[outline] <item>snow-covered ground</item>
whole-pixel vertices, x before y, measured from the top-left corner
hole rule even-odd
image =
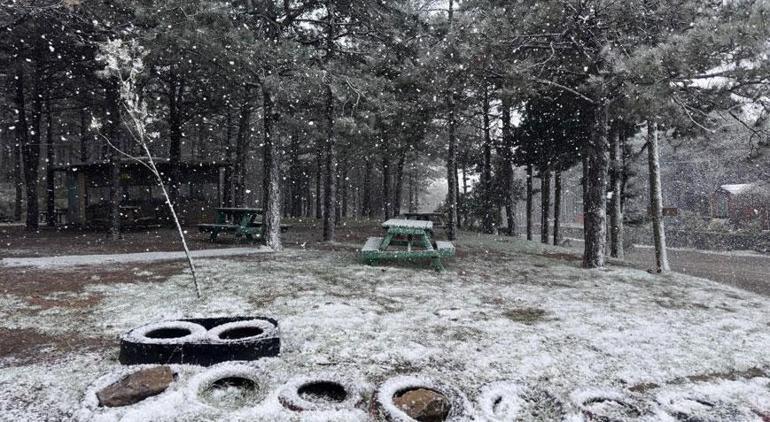
[[[234,411],[204,404],[189,387],[206,374],[196,367],[177,368],[180,376],[169,391],[128,408],[106,410],[93,407],[93,397],[85,393],[102,377],[113,378],[123,370],[117,360],[118,340],[112,350],[71,355],[50,362],[16,366],[13,360],[0,361],[0,421],[55,420],[264,420],[367,420],[366,408],[329,413],[295,413],[281,407],[277,397],[282,386],[297,376],[327,373],[359,383],[368,398],[386,379],[398,375],[429,377],[458,388],[469,398],[474,420],[493,420],[488,413],[494,406],[479,403],[479,397],[495,397],[485,385],[503,381],[501,391],[543,390],[563,404],[568,420],[583,420],[586,410],[600,413],[622,402],[635,406],[642,420],[674,420],[676,414],[712,415],[710,420],[762,420],[761,414],[770,415],[770,300],[706,280],[680,275],[658,276],[622,267],[585,271],[561,249],[515,240],[479,236],[457,242],[459,257],[448,264],[448,273],[433,273],[427,265],[368,267],[357,263],[353,252],[296,250],[231,259],[198,260],[205,300],[196,301],[186,273],[158,282],[87,285],[77,296],[98,296],[103,299],[89,308],[54,308],[39,312],[22,297],[0,292],[0,329],[35,329],[52,336],[75,331],[114,337],[138,325],[165,319],[221,315],[268,315],[278,318],[282,334],[282,355],[250,364],[264,382],[264,399]],[[515,411],[522,403],[509,399],[499,409]]]
[[[176,252],[148,252],[113,254],[85,255],[63,255],[47,257],[24,257],[20,258],[12,257],[0,259],[0,267],[32,267],[40,269],[73,267],[78,266],[110,265],[136,263],[144,263],[186,259],[184,251]],[[250,247],[215,249],[193,250],[191,254],[193,258],[206,258],[238,256],[259,253],[272,252],[268,247]]]

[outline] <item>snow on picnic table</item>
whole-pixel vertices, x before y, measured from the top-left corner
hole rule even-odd
[[[764,375],[770,367],[770,299],[697,278],[679,275],[658,276],[622,267],[588,271],[577,268],[577,262],[540,255],[542,246],[481,236],[456,242],[463,255],[450,262],[446,273],[435,273],[426,266],[368,267],[357,263],[353,252],[288,251],[233,260],[213,259],[199,261],[205,300],[196,302],[185,273],[157,283],[92,284],[82,294],[100,294],[104,299],[89,310],[61,308],[51,312],[22,312],[34,306],[11,294],[0,295],[0,326],[11,329],[32,328],[54,336],[75,330],[114,337],[140,324],[167,319],[221,315],[268,315],[278,318],[282,333],[282,355],[251,364],[270,376],[267,396],[261,404],[230,412],[196,403],[184,389],[184,376],[171,391],[126,409],[96,410],[84,407],[84,392],[100,377],[121,369],[114,350],[69,356],[58,361],[0,368],[0,419],[5,420],[230,420],[297,420],[297,415],[281,408],[275,393],[294,376],[323,372],[363,381],[368,392],[395,374],[432,377],[457,387],[473,401],[484,384],[507,379],[544,389],[562,400],[575,421],[582,418],[575,400],[598,392],[608,397],[619,395],[642,404],[652,413],[648,420],[663,420],[664,410],[700,401],[676,401],[676,396],[712,403],[725,402],[742,409],[744,420],[761,420],[756,412],[770,412],[770,380]],[[303,414],[305,420],[366,420],[365,410],[334,415]],[[754,367],[761,370],[752,377],[739,375]],[[182,375],[197,374],[202,370],[189,366]]]

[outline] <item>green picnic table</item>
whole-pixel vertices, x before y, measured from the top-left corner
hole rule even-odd
[[[403,217],[409,220],[429,221],[433,222],[434,227],[445,227],[445,214],[436,212],[407,212],[402,214]]]
[[[216,208],[217,215],[215,224],[198,224],[199,232],[206,233],[210,233],[210,239],[215,242],[220,232],[232,232],[236,238],[244,237],[248,240],[253,240],[257,237],[261,237],[261,217],[264,210],[257,208],[247,208],[223,207],[221,208]]]
[[[372,265],[382,260],[405,260],[430,259],[432,267],[437,271],[444,271],[441,259],[455,256],[455,249],[453,243],[446,241],[436,241],[434,246],[432,239],[433,223],[429,221],[396,218],[382,222],[382,227],[386,229],[385,237],[370,237],[360,252],[361,257],[365,263]]]

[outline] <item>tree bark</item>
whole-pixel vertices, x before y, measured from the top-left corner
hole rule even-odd
[[[456,126],[455,113],[454,94],[450,92],[449,97],[449,126],[447,164],[447,172],[448,190],[446,204],[448,214],[447,229],[447,236],[449,240],[456,240],[456,235],[458,215],[457,204],[457,176],[456,153],[456,141],[455,136]]]
[[[493,234],[495,230],[494,202],[492,198],[492,176],[491,161],[492,141],[490,131],[491,129],[489,112],[490,108],[489,97],[489,86],[485,83],[484,87],[482,108],[484,131],[483,154],[482,172],[481,179],[483,191],[483,205],[482,232],[489,234]]]
[[[177,207],[180,186],[181,166],[182,121],[179,100],[181,94],[182,88],[175,71],[172,71],[170,78],[168,95],[169,105],[169,162],[170,174],[169,193],[172,203]]]
[[[21,141],[18,137],[18,126],[21,124],[17,122],[17,140],[12,148],[13,154],[13,177],[15,190],[14,205],[14,220],[19,223],[22,219],[23,193],[24,183],[22,173],[22,162]]]
[[[290,209],[290,215],[293,217],[302,217],[302,193],[304,184],[300,159],[300,142],[299,138],[296,134],[291,137],[290,144],[290,149],[289,153],[291,162],[290,167],[290,174],[289,183],[291,195],[289,207]]]
[[[365,162],[364,175],[362,195],[361,217],[372,218],[371,193],[371,179],[372,165],[371,160],[368,156],[364,158]]]
[[[390,153],[387,139],[383,138],[382,143],[382,177],[383,199],[383,212],[385,221],[391,217],[392,209],[391,203],[392,199],[390,185],[391,187],[390,158]]]
[[[502,176],[504,180],[504,196],[503,201],[505,208],[507,220],[508,236],[516,236],[516,206],[513,195],[514,180],[513,147],[513,133],[511,127],[511,117],[510,110],[511,106],[509,97],[503,95],[502,102],[502,125],[503,147],[503,172]]]
[[[610,202],[610,253],[611,257],[622,259],[624,258],[623,236],[622,191],[622,162],[621,141],[624,131],[621,126],[611,134],[611,140],[610,154],[611,168],[611,188],[612,196]]]
[[[585,184],[586,188],[584,206],[584,230],[585,234],[583,268],[602,268],[605,264],[605,252],[607,239],[606,232],[606,203],[607,181],[609,162],[609,144],[607,136],[608,103],[604,100],[595,106],[594,119],[590,142],[586,146],[585,173],[586,177]]]
[[[79,158],[81,163],[85,163],[88,162],[89,155],[88,152],[88,132],[87,109],[84,107],[79,110],[80,124],[80,137]]]
[[[55,174],[53,168],[55,164],[54,157],[53,119],[50,99],[46,99],[46,162],[46,222],[48,227],[55,227],[57,224],[55,210]]]
[[[224,207],[234,207],[233,195],[234,173],[234,158],[232,142],[232,115],[229,105],[228,107],[225,120],[226,128],[225,138],[226,154],[228,165],[225,167],[223,179],[223,190],[222,201]]]
[[[547,244],[549,243],[550,223],[550,198],[551,200],[550,185],[551,173],[549,169],[541,170],[541,243]]]
[[[533,164],[527,164],[526,173],[527,171],[526,180],[526,236],[529,241],[533,240]]]
[[[336,141],[334,134],[334,101],[332,88],[330,84],[326,84],[326,98],[325,111],[327,122],[327,139],[325,145],[325,181],[324,204],[323,227],[323,241],[335,241],[335,236],[336,214],[335,210],[336,200],[336,176],[337,172]]]
[[[664,273],[670,271],[668,259],[662,209],[662,193],[660,173],[658,133],[658,123],[651,120],[648,123],[647,133],[648,141],[648,157],[650,198],[653,232],[655,251],[655,269],[657,273]]]
[[[25,73],[22,65],[20,65],[17,72],[15,101],[18,112],[18,123],[16,127],[16,131],[18,142],[21,146],[21,152],[23,164],[23,172],[26,191],[27,214],[26,219],[26,230],[37,231],[39,223],[38,184],[38,170],[40,158],[40,122],[42,111],[42,102],[38,91],[39,79],[35,84],[35,91],[38,95],[33,95],[33,109],[31,117],[32,137],[30,137],[29,130],[30,123],[26,116],[26,100],[24,90]]]
[[[108,146],[107,151],[107,157],[110,167],[110,184],[109,193],[110,215],[110,222],[109,231],[111,239],[116,240],[121,237],[121,221],[119,192],[120,188],[120,164],[118,158],[118,154],[113,148]],[[117,81],[110,81],[107,90],[106,98],[107,102],[106,107],[109,114],[107,122],[107,134],[108,138],[113,145],[120,148],[122,144],[119,142],[120,124],[120,99],[118,89]]]
[[[448,123],[449,129],[448,137],[447,166],[447,172],[448,192],[446,202],[446,206],[448,214],[447,229],[447,237],[449,241],[456,240],[457,234],[458,211],[457,208],[457,196],[458,188],[456,154],[456,109],[454,89],[450,80],[447,104],[448,106]],[[453,31],[453,18],[454,0],[449,0],[448,15],[449,30]]]
[[[399,153],[396,170],[396,181],[395,190],[393,198],[393,213],[395,217],[401,214],[402,199],[403,185],[404,169],[406,158],[406,149],[402,148]]]
[[[319,140],[317,144],[316,163],[315,205],[315,215],[316,219],[322,219],[323,214],[322,199],[323,159],[324,155],[322,141]]]
[[[561,238],[560,229],[561,217],[562,189],[562,185],[561,170],[554,171],[554,179],[555,189],[554,196],[554,212],[553,235],[553,245],[559,245]]]
[[[464,202],[468,196],[468,187],[467,166],[466,164],[468,160],[467,157],[467,150],[463,157],[460,161],[460,166],[462,185],[462,195],[458,195],[459,206],[458,216],[461,216],[462,222],[458,221],[458,228],[460,228],[464,225],[468,224],[469,214],[469,208],[465,206]]]
[[[280,172],[279,154],[273,134],[273,125],[276,118],[273,101],[270,93],[263,84],[262,94],[263,100],[264,157],[263,161],[264,169],[263,178],[264,182],[263,189],[263,201],[265,208],[263,215],[263,234],[266,245],[276,251],[282,250],[280,226],[281,219]]]
[[[349,200],[349,176],[348,178],[349,170],[349,166],[347,160],[345,160],[342,170],[341,177],[341,206],[340,215],[343,219],[348,217]]]
[[[245,172],[251,133],[250,130],[251,123],[250,121],[253,108],[250,89],[246,88],[243,101],[240,108],[239,113],[238,129],[236,134],[235,157],[235,161],[233,167],[233,201],[236,206],[245,206],[246,176]],[[262,181],[266,180],[265,174]]]

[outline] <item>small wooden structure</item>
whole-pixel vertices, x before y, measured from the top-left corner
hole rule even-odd
[[[770,230],[770,183],[754,182],[756,183],[722,185],[712,193],[710,200],[710,217],[715,218],[722,218],[729,219],[735,226],[745,226],[752,223],[757,222],[762,230]]]
[[[453,243],[446,241],[439,241],[433,242],[432,238],[433,232],[433,223],[429,221],[400,219],[389,219],[381,225],[387,231],[385,237],[370,237],[360,252],[361,257],[365,263],[371,265],[383,260],[405,260],[430,259],[432,267],[437,271],[444,271],[441,259],[455,256],[455,249]]]
[[[102,162],[69,164],[54,167],[54,173],[64,173],[67,203],[66,216],[68,224],[90,227],[109,226],[109,192],[111,181],[112,162]],[[213,161],[179,162],[179,200],[177,212],[184,225],[213,219],[214,208],[220,204],[223,190],[222,186],[223,172],[229,163]],[[119,166],[121,221],[122,225],[149,224],[165,224],[168,220],[168,211],[154,175],[140,163],[128,159],[118,161],[115,165]],[[166,177],[171,174],[171,163],[166,159],[156,159],[156,167]]]

